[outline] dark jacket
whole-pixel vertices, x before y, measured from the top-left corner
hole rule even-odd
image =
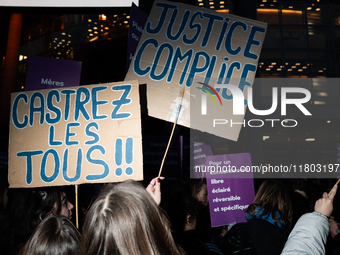
[[[277,255],[281,254],[281,253],[290,233],[290,228],[282,228],[275,225],[263,219],[257,218],[253,218],[247,221],[249,232],[249,234],[252,240],[255,250],[258,255]]]

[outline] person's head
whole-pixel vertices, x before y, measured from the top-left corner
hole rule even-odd
[[[196,199],[191,196],[185,195],[181,192],[176,192],[172,196],[165,209],[171,223],[171,228],[174,233],[180,233],[188,230],[192,230],[196,228],[196,218],[198,211],[198,203],[199,203]]]
[[[71,218],[73,205],[68,200],[65,192],[62,187],[44,187],[46,188],[26,189],[9,189],[9,196],[7,213],[13,227],[17,229],[17,231],[23,231],[24,236],[28,239],[32,233],[42,220],[48,216],[53,215],[62,215]]]
[[[79,232],[69,219],[63,216],[48,216],[41,222],[32,235],[26,244],[21,250],[20,255],[73,255],[77,254],[79,248],[81,236]]]
[[[255,216],[259,211],[263,210],[262,214],[265,215],[271,212],[275,225],[280,220],[281,226],[289,226],[292,220],[293,213],[292,208],[291,202],[288,191],[285,186],[281,183],[275,180],[267,180],[262,183],[259,189],[252,204],[247,208],[246,212],[253,216]],[[280,218],[278,219],[276,215],[276,211],[280,214]]]
[[[197,179],[191,179],[188,183],[188,188],[189,186],[191,196],[198,200],[202,205],[207,206],[209,202],[208,198],[207,187],[205,180]]]
[[[1,168],[0,169],[0,220],[5,217],[5,210],[7,206],[8,197],[7,195],[8,187],[9,185],[7,180],[8,172],[7,167],[3,167]]]
[[[57,188],[43,188],[37,189],[32,191],[34,195],[38,196],[40,201],[39,212],[40,210],[39,216],[40,220],[44,219],[46,216],[55,215],[53,216],[60,215],[64,216],[71,220],[72,216],[72,209],[75,207],[69,201],[67,195],[63,189],[59,188],[55,187]]]
[[[127,254],[131,255],[172,254],[181,254],[174,242],[171,235],[167,219],[161,210],[150,195],[149,195],[141,184],[133,181],[127,181],[116,185],[109,184],[105,187],[91,206],[85,217],[85,222],[83,228],[83,237],[81,243],[79,254],[81,255],[102,254],[123,255]]]

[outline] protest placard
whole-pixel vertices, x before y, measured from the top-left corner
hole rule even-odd
[[[254,188],[254,184],[252,176],[251,167],[252,166],[250,154],[248,153],[239,153],[237,154],[219,155],[206,157],[205,162],[207,181],[207,186],[212,227],[227,225],[236,222],[246,222],[246,215],[245,211],[253,201],[255,196]],[[237,171],[243,171],[241,175],[237,175]],[[233,178],[232,174],[238,177],[242,176],[242,178]],[[246,172],[248,168],[249,172]]]
[[[141,126],[138,81],[133,81],[46,90],[11,93],[11,111],[9,145],[9,179],[10,187],[33,187],[66,185],[86,183],[98,183],[123,181],[127,179],[143,180],[142,157]]]
[[[129,26],[128,39],[127,59],[126,64],[126,69],[127,71],[129,67],[132,59],[135,53],[139,40],[140,39],[147,19],[147,14],[144,12],[133,3],[132,4],[130,14]]]
[[[28,61],[26,78],[25,83],[25,91],[45,89],[49,89],[61,87],[71,87],[79,85],[80,81],[82,62],[76,61],[50,58],[35,56],[29,56]]]
[[[230,79],[238,79],[237,86],[242,93],[246,94],[246,87],[252,85],[267,26],[265,23],[211,10],[179,3],[163,1],[156,1],[153,6],[125,80],[138,79],[140,84],[147,84],[148,115],[174,123],[181,101],[182,105],[178,124],[190,127],[190,87],[203,86],[194,83],[193,78],[200,78],[208,84],[212,77],[226,85]],[[219,89],[223,102],[231,102],[232,96],[227,89]],[[186,89],[183,100],[179,97],[183,85]],[[235,141],[239,133],[232,137]],[[199,125],[193,128],[201,130]]]
[[[198,166],[200,167],[205,166],[205,158],[208,156],[212,156],[212,153],[211,148],[209,145],[199,142],[197,142],[193,141],[193,164],[194,166]],[[192,174],[191,178],[199,179],[197,178],[204,178],[206,177],[205,172],[198,172],[192,171],[193,175]]]

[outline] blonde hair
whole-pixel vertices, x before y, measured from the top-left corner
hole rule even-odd
[[[120,255],[170,255],[183,254],[181,250],[176,245],[171,235],[168,221],[164,214],[152,198],[146,191],[142,185],[133,181],[128,181],[115,185],[108,184],[94,202],[87,213],[83,229],[83,235],[79,255],[107,254]]]

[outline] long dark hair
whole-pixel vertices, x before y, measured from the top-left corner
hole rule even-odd
[[[83,231],[83,235],[79,255],[105,254],[120,255],[170,255],[183,254],[181,250],[176,245],[171,235],[168,221],[164,214],[150,195],[149,195],[141,184],[133,181],[128,181],[115,185],[107,185],[92,205],[86,215]]]
[[[275,180],[267,180],[262,183],[259,189],[252,204],[248,208],[246,211],[248,213],[252,216],[256,216],[263,208],[262,216],[263,215],[271,214],[275,225],[278,221],[279,219],[282,226],[286,227],[290,226],[292,220],[293,212],[292,206],[289,194],[285,186],[281,183]],[[280,218],[277,217],[276,212],[280,213]]]
[[[5,254],[16,254],[21,247],[25,244],[35,229],[44,218],[49,215],[59,215],[62,207],[61,195],[65,190],[61,187],[48,187],[46,188],[40,188],[32,189],[28,188],[24,189],[17,188],[8,190],[8,201],[6,213],[7,217],[3,225],[0,229],[0,250]]]
[[[72,255],[77,254],[79,248],[81,236],[79,232],[72,223],[69,219],[63,216],[48,216],[42,221],[36,229],[33,234],[28,241],[19,254],[22,255]]]

